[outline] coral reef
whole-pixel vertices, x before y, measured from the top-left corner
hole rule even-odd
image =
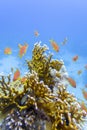
[[[19,130],[82,130],[82,123],[84,123],[85,117],[85,113],[81,108],[81,107],[73,94],[70,94],[67,90],[67,84],[66,79],[68,76],[63,61],[52,59],[52,55],[50,54],[49,56],[43,53],[47,50],[47,48],[44,44],[44,46],[41,46],[38,42],[34,47],[32,56],[32,60],[28,61],[27,59],[27,63],[29,70],[29,71],[26,75],[26,80],[23,82],[19,79],[15,81],[12,81],[10,75],[6,77],[5,76],[1,76],[0,83],[0,111],[2,114],[2,116],[5,112],[5,117],[2,122],[1,125],[1,130],[14,130],[12,129]]]

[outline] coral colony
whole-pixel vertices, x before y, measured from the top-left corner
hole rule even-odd
[[[74,95],[69,93],[67,90],[67,83],[66,81],[68,77],[63,61],[56,60],[52,59],[52,55],[51,54],[47,55],[45,53],[48,48],[44,45],[42,46],[38,43],[36,43],[32,52],[32,58],[30,61],[26,61],[28,66],[29,72],[24,76],[26,80],[21,81],[23,80],[18,79],[13,81],[10,75],[6,77],[5,76],[1,76],[0,81],[0,110],[1,114],[3,117],[0,128],[2,130],[82,130],[82,127],[86,117],[86,113],[82,110],[80,105],[77,101]]]

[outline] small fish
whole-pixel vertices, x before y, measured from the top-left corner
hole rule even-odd
[[[79,75],[82,74],[82,70],[78,70],[77,74]]]
[[[78,60],[78,55],[77,55],[72,58],[72,59],[74,62]]]
[[[26,77],[22,77],[21,79],[21,83],[23,83],[28,79]]]
[[[25,102],[26,102],[28,98],[27,94],[26,94],[22,97],[21,101],[21,105],[25,104]]]
[[[4,53],[4,54],[8,54],[8,55],[12,54],[12,52],[11,48],[7,48],[9,47],[5,48]]]
[[[53,48],[56,52],[59,52],[59,47],[57,43],[53,40],[49,40]]]
[[[65,45],[66,44],[68,39],[67,38],[67,37],[63,40],[62,45]]]
[[[76,84],[75,80],[74,80],[70,77],[67,78],[67,79],[71,86],[75,88],[76,88]]]
[[[87,64],[84,66],[87,71]]]
[[[18,69],[14,72],[13,81],[16,81],[20,76],[20,71]]]
[[[19,53],[19,57],[22,58],[26,52],[27,51],[28,45],[26,42],[24,45],[18,44],[19,50],[20,48]]]
[[[81,109],[85,111],[86,113],[87,111],[87,107],[85,103],[84,102],[83,100],[82,102],[80,102]]]
[[[83,88],[82,91],[82,93],[85,99],[87,100],[87,90],[86,92]]]
[[[37,37],[40,35],[38,31],[34,31],[34,35]]]

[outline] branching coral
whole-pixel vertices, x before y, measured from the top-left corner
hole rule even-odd
[[[35,46],[33,52],[32,60],[30,61],[26,60],[30,71],[26,76],[26,80],[22,83],[20,79],[16,81],[11,81],[9,75],[6,80],[4,76],[1,77],[0,84],[0,106],[1,104],[0,110],[2,113],[7,111],[8,109],[9,111],[7,116],[4,120],[1,125],[1,129],[4,130],[20,129],[21,130],[80,130],[81,128],[81,123],[84,119],[84,112],[82,111],[80,106],[76,99],[73,95],[68,92],[66,87],[63,83],[64,77],[67,77],[67,74],[64,68],[64,64],[62,61],[54,60],[53,61],[51,53],[49,56],[48,56],[43,53],[47,50],[47,46],[40,46],[40,44],[35,44]],[[52,89],[56,87],[56,95],[55,93],[55,89]]]
[[[47,56],[43,53],[48,49],[47,46],[40,46],[40,44],[35,44],[35,46],[33,52],[32,60],[30,61],[27,60],[27,63],[30,70],[30,73],[33,69],[38,75],[39,79],[45,81],[43,82],[49,86],[49,87],[53,87],[51,86],[55,84],[54,83],[52,76],[50,74],[50,68],[51,68],[55,69],[59,71],[62,66],[62,62],[61,62],[57,60],[50,60],[52,59],[52,55],[51,54],[48,56]],[[58,76],[59,78],[60,76],[60,72]]]
[[[31,111],[25,110],[20,112],[20,111],[15,110],[10,114],[8,114],[8,115],[3,122],[2,126],[1,127],[2,129],[7,130],[45,130],[45,120],[47,120],[47,118],[42,111],[36,109],[30,108],[32,109]]]
[[[30,92],[28,92],[29,90],[24,88],[24,84],[23,86],[19,80],[18,80],[14,82],[9,82],[9,83],[8,85],[8,80],[6,80],[6,82],[4,77],[2,77],[0,83],[1,83],[0,90],[1,90],[0,93],[0,104],[1,108],[0,106],[0,111],[4,112],[3,113],[9,110],[10,109],[14,108],[14,107],[19,109],[20,110],[27,109],[25,108],[29,107],[29,105],[33,105],[35,103],[35,99],[28,94]],[[27,101],[26,104],[23,103],[26,98],[28,100],[28,104],[27,105]]]

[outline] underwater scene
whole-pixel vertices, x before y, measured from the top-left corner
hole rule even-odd
[[[77,0],[78,1],[72,0],[41,0],[18,0],[20,1],[15,0],[11,1],[0,0],[0,130],[87,130],[87,35],[87,1]]]

